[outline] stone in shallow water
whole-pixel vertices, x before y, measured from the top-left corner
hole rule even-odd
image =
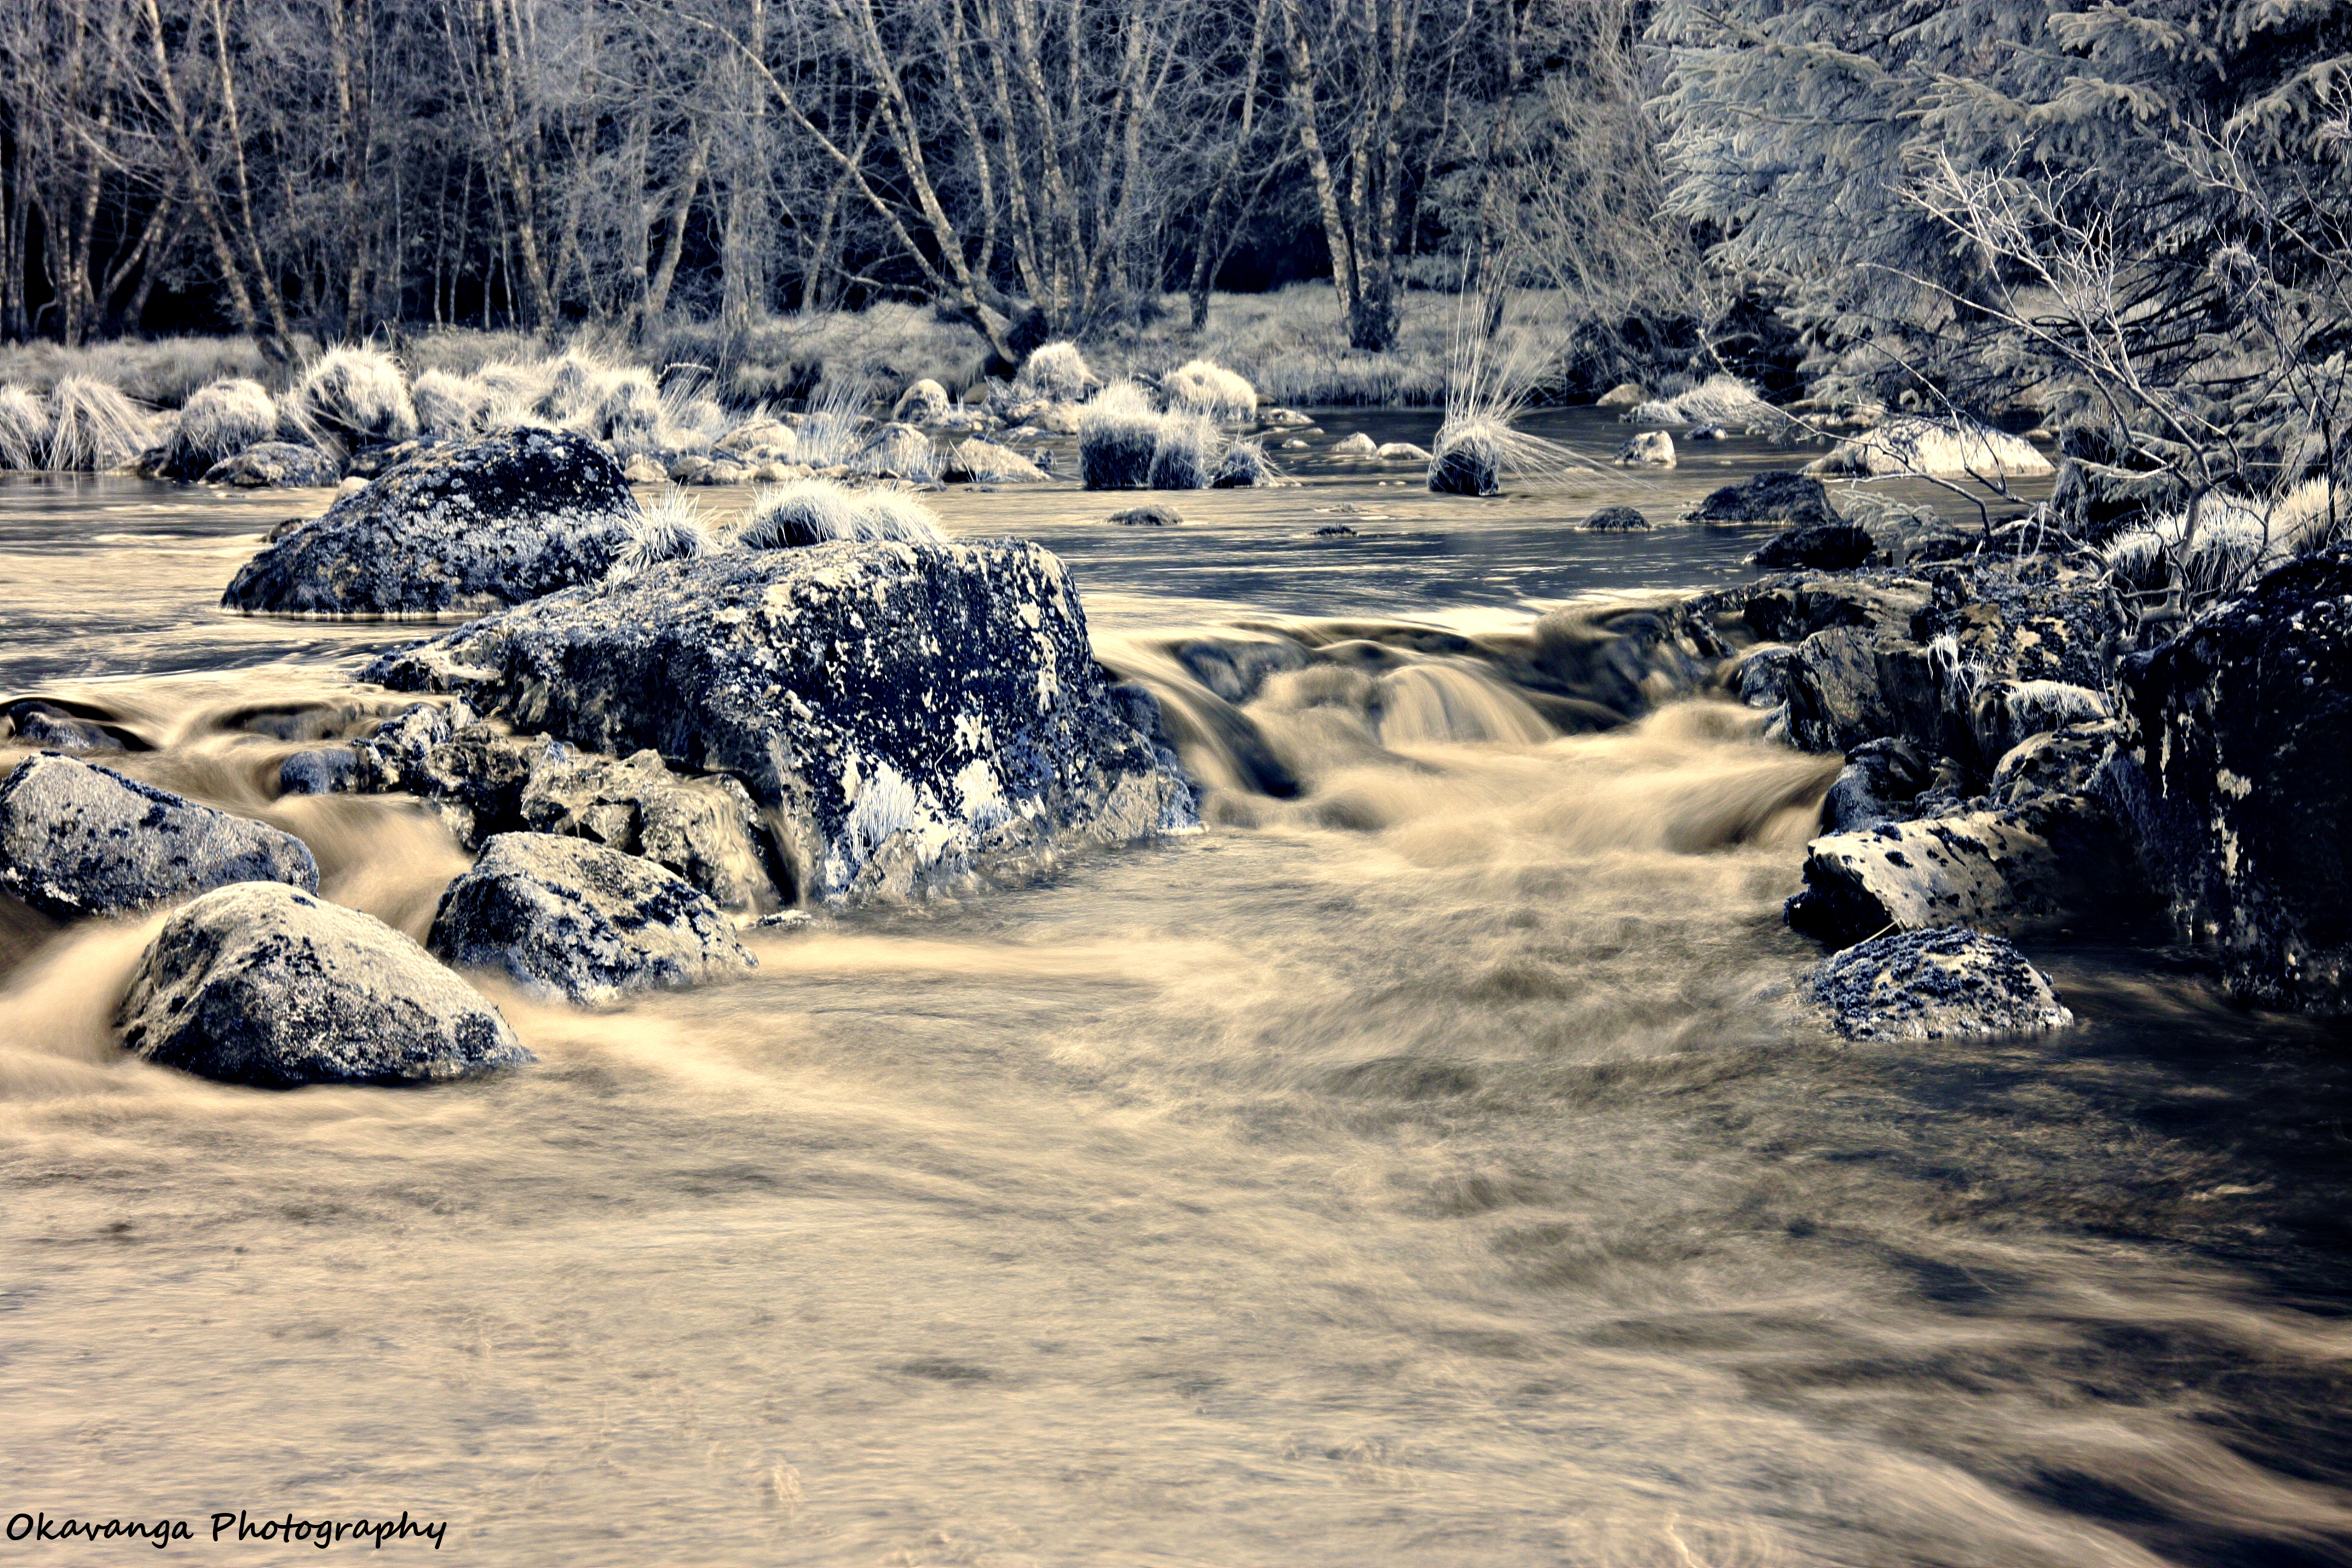
[[[1775,469],[1714,490],[1688,513],[1692,521],[1718,525],[1777,522],[1784,526],[1827,526],[1842,522],[1819,479]]]
[[[117,1016],[127,1047],[147,1060],[227,1082],[280,1089],[323,1083],[407,1084],[450,1079],[532,1061],[495,1007],[406,936],[373,918],[282,884],[252,882],[215,889],[175,910],[141,958]]]
[[[231,609],[340,616],[379,616],[497,608],[604,575],[639,510],[621,468],[599,444],[571,433],[533,429],[420,451],[361,490],[341,497],[320,517],[288,533],[238,570],[222,602]]]
[[[313,447],[293,442],[263,442],[215,463],[204,473],[202,482],[240,488],[312,488],[336,485],[341,474],[333,458]]]
[[[2009,942],[1960,926],[1885,935],[1835,954],[1816,968],[1812,982],[1815,996],[1829,1009],[1833,1026],[1848,1037],[1916,1039],[2032,1033],[2063,1027],[2074,1022],[2048,980]]]
[[[661,565],[626,582],[570,591],[486,618],[373,663],[366,678],[400,689],[454,691],[512,723],[609,756],[652,749],[676,767],[734,774],[767,815],[800,901],[905,897],[964,877],[985,864],[1037,863],[1071,847],[1119,843],[1199,825],[1192,790],[1173,756],[1135,728],[1109,696],[1074,586],[1055,556],[1024,541],[950,544],[828,543],[792,552],[730,552]]]
[[[316,889],[317,863],[300,840],[275,827],[186,800],[104,768],[47,752],[25,762],[0,786],[0,887],[51,915],[66,918],[122,914],[232,882],[269,881]]]
[[[1620,505],[1601,509],[1590,515],[1582,526],[1589,531],[1647,531],[1652,526],[1643,513],[1633,507]]]
[[[735,940],[733,925],[709,898],[683,879],[651,861],[576,837],[534,833],[494,835],[473,868],[452,882],[441,900],[427,943],[435,954],[459,967],[501,971],[533,994],[590,1005],[608,1004],[635,990],[681,988],[753,967],[757,960]]]

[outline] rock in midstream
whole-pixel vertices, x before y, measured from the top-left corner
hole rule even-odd
[[[315,890],[320,871],[310,852],[300,840],[273,826],[193,802],[102,767],[47,752],[27,759],[0,786],[0,888],[58,918],[118,915],[231,883],[268,880]]]
[[[2007,941],[1962,927],[1946,928],[1882,935],[1832,956],[1817,967],[1812,981],[1815,996],[1828,1008],[1832,1025],[1848,1037],[1918,1039],[2042,1032],[2068,1026],[2074,1021],[2048,980]]]
[[[640,513],[621,467],[597,442],[566,432],[530,429],[467,443],[423,449],[368,485],[338,499],[326,513],[284,535],[241,568],[223,597],[224,607],[241,610],[356,616],[493,609],[601,577],[613,563],[625,530]]]
[[[209,891],[174,911],[141,958],[117,1015],[127,1047],[150,1061],[228,1082],[279,1089],[325,1083],[405,1084],[450,1079],[532,1061],[495,1007],[405,935],[370,916],[282,884],[248,882]]]
[[[473,868],[452,882],[440,901],[426,945],[434,954],[458,967],[500,971],[533,995],[588,1005],[608,1004],[635,990],[683,988],[756,966],[756,958],[735,940],[733,924],[703,892],[670,870],[642,858],[577,838],[539,832],[492,836]]]
[[[662,565],[627,582],[568,591],[484,619],[373,663],[366,678],[400,689],[458,692],[481,710],[607,756],[651,749],[681,768],[733,773],[768,814],[800,898],[828,900],[909,896],[989,866],[1034,860],[1071,846],[1124,842],[1199,825],[1192,787],[1174,758],[1128,721],[1093,658],[1077,595],[1059,560],[1034,543],[1008,540],[952,544],[830,543],[793,552],[727,552]]]

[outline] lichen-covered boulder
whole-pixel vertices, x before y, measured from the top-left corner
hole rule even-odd
[[[281,441],[260,442],[212,465],[203,474],[201,482],[239,488],[316,488],[335,486],[342,477],[339,465],[328,454],[310,445]]]
[[[2352,1012],[2352,552],[2340,547],[2289,563],[2263,578],[2247,596],[2207,614],[2165,647],[2125,659],[2119,673],[2125,732],[2110,793],[2135,835],[2151,878],[2181,930],[2218,945],[2230,987],[2247,1001],[2338,1014]]]
[[[110,770],[46,752],[27,760],[0,784],[0,888],[51,915],[71,918],[123,914],[233,882],[268,881],[316,889],[317,863],[302,841],[275,827],[186,800]]]
[[[1908,931],[1963,923],[2010,931],[2057,924],[2073,906],[2074,879],[2049,842],[2026,822],[2005,814],[1985,812],[1877,826],[1825,835],[1810,843],[1804,868],[1805,889],[1789,900],[1785,913],[1790,927],[1834,943],[1853,942],[1890,928]]]
[[[532,1061],[494,1007],[404,934],[360,911],[339,907],[284,884],[248,882],[210,891],[173,912],[140,960],[117,1016],[127,1047],[147,1060],[227,1082],[283,1089],[322,1083],[407,1084],[460,1078]]]
[[[2048,981],[2008,941],[1964,928],[1949,927],[1883,935],[1842,952],[1820,963],[1812,977],[1813,994],[1828,1009],[1832,1026],[1847,1037],[1865,1039],[1924,1039],[2037,1033],[2067,1026],[2074,1020]]]
[[[456,966],[502,972],[532,995],[603,1005],[640,989],[679,989],[756,966],[756,959],[735,939],[733,924],[703,892],[663,866],[580,838],[534,832],[492,836],[473,868],[452,882],[441,900],[427,942],[432,952]]]
[[[1180,767],[1109,701],[1075,588],[1057,558],[1029,542],[1003,540],[950,544],[828,543],[790,552],[729,552],[659,566],[628,581],[569,591],[491,616],[374,662],[366,677],[400,689],[459,692],[479,709],[607,756],[650,749],[683,769],[733,773],[765,811],[799,900],[907,897],[992,863],[1034,859],[1066,846],[1120,842],[1198,826],[1192,792]]]
[[[363,489],[339,498],[325,514],[287,533],[240,569],[224,596],[224,606],[238,610],[354,616],[487,610],[518,603],[604,575],[640,510],[621,468],[597,442],[567,432],[530,429],[420,451]]]

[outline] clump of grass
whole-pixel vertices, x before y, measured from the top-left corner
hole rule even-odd
[[[1121,382],[1103,390],[1085,409],[1080,422],[1079,445],[1082,488],[1091,490],[1146,488],[1150,482],[1164,416],[1155,408],[1147,392],[1132,382]]]
[[[714,546],[698,502],[683,486],[667,486],[660,496],[625,526],[624,541],[606,576],[607,581],[626,581],[665,562],[693,559],[709,551]]]
[[[58,380],[48,399],[49,437],[42,466],[58,471],[106,472],[123,466],[147,448],[152,432],[150,418],[116,387],[87,376],[70,375]]]
[[[1161,416],[1149,470],[1149,488],[1155,489],[1197,489],[1209,487],[1227,444],[1216,420],[1205,413],[1185,412]]]
[[[0,469],[26,470],[42,467],[48,447],[51,424],[47,405],[39,394],[28,388],[13,384],[0,385]]]
[[[2208,495],[2194,510],[2185,509],[2120,534],[2101,549],[2110,580],[2121,597],[2143,613],[2168,601],[2191,611],[2236,592],[2262,574],[2343,536],[2347,521],[2347,501],[2328,479],[2308,479],[2274,503],[2227,495]]]
[[[588,432],[625,455],[655,449],[659,446],[663,415],[658,388],[649,371],[626,366],[609,373],[599,388]]]
[[[1013,382],[1014,395],[1025,398],[1044,397],[1056,402],[1078,402],[1102,384],[1076,343],[1059,341],[1038,347],[1021,366]]]
[[[2042,475],[2052,471],[2051,462],[2025,438],[1963,419],[1933,419],[1905,415],[1840,443],[1832,451],[1807,467],[1809,474],[1879,476],[1909,474],[1998,477]]]
[[[273,437],[279,423],[277,406],[259,383],[245,378],[215,382],[190,395],[164,445],[166,457],[161,471],[165,477],[184,480],[198,479],[216,463]]]
[[[1432,445],[1425,482],[1431,492],[1481,497],[1498,494],[1505,478],[1555,479],[1571,469],[1589,468],[1564,447],[1512,427],[1514,420],[1525,410],[1538,380],[1538,369],[1520,352],[1498,355],[1483,330],[1483,311],[1466,298],[1459,306],[1444,417]]]
[[[1634,424],[1664,426],[1719,426],[1737,430],[1779,423],[1779,416],[1745,380],[1719,372],[1697,385],[1667,397],[1643,402],[1631,408],[1623,418]]]
[[[1247,420],[1255,416],[1258,402],[1257,393],[1246,378],[1208,359],[1194,359],[1161,378],[1161,390],[1171,410],[1187,410],[1222,420]]]
[[[750,511],[733,537],[736,543],[749,549],[803,548],[835,541],[897,541],[909,542],[945,542],[932,514],[903,491],[886,489],[856,493],[830,479],[808,479],[765,489],[755,494]]]
[[[864,411],[869,400],[863,387],[845,386],[829,390],[811,400],[807,413],[796,432],[796,459],[815,468],[849,466],[864,444],[861,432],[866,421]]]
[[[482,433],[493,406],[499,401],[498,393],[476,377],[436,368],[420,373],[410,390],[421,434],[450,440],[466,440]]]
[[[1263,442],[1252,439],[1234,441],[1228,449],[1211,480],[1213,489],[1251,488],[1276,484],[1282,476],[1266,456]]]
[[[294,386],[291,401],[300,419],[312,427],[351,446],[372,446],[414,439],[418,433],[418,421],[400,364],[389,353],[368,346],[341,345],[328,351],[304,369]]]

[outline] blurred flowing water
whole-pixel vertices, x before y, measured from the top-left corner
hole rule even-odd
[[[590,1015],[498,996],[540,1067],[433,1090],[236,1090],[124,1061],[110,1017],[154,919],[62,930],[16,906],[0,914],[0,1378],[11,1510],[126,1518],[410,1513],[450,1521],[447,1552],[464,1563],[2285,1564],[2352,1561],[2347,1041],[2339,1030],[2226,1007],[2192,955],[2040,947],[2083,1027],[2047,1039],[1841,1046],[1801,1005],[1812,950],[1779,921],[1833,763],[1763,743],[1753,713],[1700,698],[1610,732],[1566,736],[1445,634],[1504,634],[1559,605],[1738,580],[1756,533],[1580,534],[1587,510],[1627,500],[1662,520],[1721,479],[1781,460],[1737,440],[1646,482],[1600,476],[1487,501],[1446,500],[1307,454],[1298,489],[1108,499],[1060,487],[940,497],[952,532],[1032,534],[1073,563],[1105,661],[1159,687],[1172,713],[1232,712],[1283,784],[1202,729],[1190,758],[1211,790],[1208,834],[1068,865],[1053,881],[919,911],[871,911],[756,943],[751,979]],[[299,831],[320,855],[326,893],[421,934],[464,853],[413,802],[271,797],[278,757],[365,720],[355,664],[429,627],[227,617],[217,593],[268,526],[325,499],[17,478],[0,489],[0,693],[70,702],[133,741],[124,769]],[[1184,650],[1275,632],[1376,649],[1363,668],[1274,671],[1234,702]],[[1427,440],[1427,416],[1331,415],[1327,430]],[[1555,432],[1603,457],[1621,432],[1589,416],[1555,416]],[[1181,527],[1110,527],[1110,510],[1172,500]],[[147,1546],[43,1547],[43,1561],[121,1561]]]

